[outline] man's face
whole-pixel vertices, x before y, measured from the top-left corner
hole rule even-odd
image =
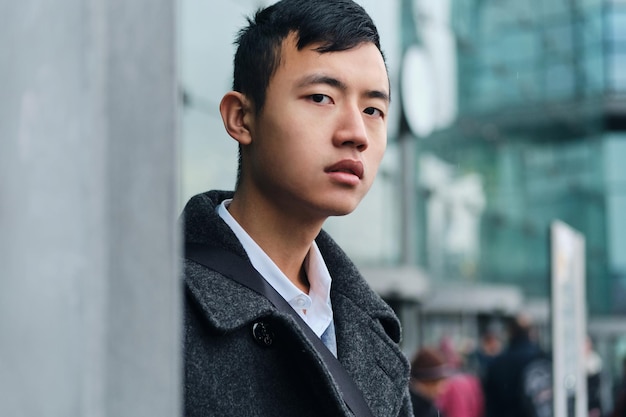
[[[260,195],[284,209],[307,216],[324,217],[347,214],[353,211],[372,185],[386,146],[387,132],[387,113],[389,106],[389,83],[383,59],[375,45],[366,43],[349,50],[321,54],[312,50],[318,45],[311,45],[298,52],[295,44],[295,36],[290,36],[283,42],[281,63],[269,83],[264,106],[260,114],[251,116],[250,128],[252,140],[243,154],[248,180]]]

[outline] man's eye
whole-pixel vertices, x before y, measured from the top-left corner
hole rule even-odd
[[[329,103],[331,100],[329,96],[322,94],[314,94],[310,96],[310,98],[313,102],[322,104],[327,103]]]
[[[378,117],[382,117],[383,116],[383,112],[380,110],[376,108],[372,107],[369,107],[364,110],[364,113],[366,113],[366,114]]]

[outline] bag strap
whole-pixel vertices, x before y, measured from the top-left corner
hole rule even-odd
[[[303,332],[322,358],[338,387],[344,401],[350,410],[358,417],[374,417],[362,394],[352,378],[333,354],[290,305],[260,274],[250,263],[232,252],[216,247],[195,243],[185,243],[185,257],[221,274],[249,288],[268,299],[278,310],[290,314],[296,321]]]

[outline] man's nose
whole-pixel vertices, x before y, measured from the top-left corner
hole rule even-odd
[[[369,146],[369,140],[364,118],[364,112],[356,106],[347,106],[340,116],[338,122],[338,128],[335,133],[334,142],[335,146],[353,146],[360,151],[364,151]]]

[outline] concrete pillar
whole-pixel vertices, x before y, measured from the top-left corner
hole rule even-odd
[[[180,299],[177,215],[177,105],[176,101],[175,2],[171,0],[23,0],[17,2],[5,1],[0,7],[0,148],[0,415],[25,417],[112,416],[175,416],[180,414]]]

